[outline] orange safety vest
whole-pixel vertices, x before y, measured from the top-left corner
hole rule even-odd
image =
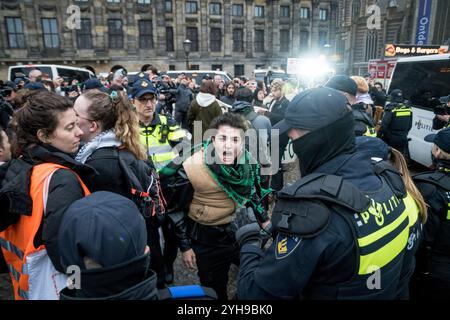
[[[48,192],[51,176],[59,169],[72,170],[61,165],[50,163],[44,163],[33,167],[31,176],[30,193],[33,206],[31,216],[21,215],[19,221],[0,233],[0,243],[9,271],[11,277],[14,290],[14,295],[16,300],[21,300],[34,299],[29,294],[29,285],[33,277],[41,277],[36,281],[51,281],[55,282],[55,274],[42,274],[49,271],[33,270],[33,264],[36,259],[31,259],[32,256],[40,255],[39,259],[48,259],[47,266],[49,262],[53,269],[54,268],[46,252],[45,245],[40,245],[37,249],[34,245],[34,238],[40,227],[46,207]],[[90,195],[89,191],[78,175],[72,171],[78,179],[84,191],[85,196]],[[57,286],[53,283],[55,290]],[[44,278],[48,276],[48,280]],[[34,290],[41,290],[37,288]]]

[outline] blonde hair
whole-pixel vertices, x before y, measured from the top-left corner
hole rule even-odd
[[[357,91],[360,93],[364,93],[362,94],[368,93],[369,89],[369,87],[366,80],[362,77],[358,76],[352,76],[351,79],[352,79],[356,82],[357,86]]]
[[[281,90],[282,92],[285,83],[282,80],[278,78],[277,78],[273,80],[271,84],[271,88],[269,89],[274,90]]]
[[[434,143],[434,147],[438,150],[440,151],[440,155],[439,159],[448,160],[450,160],[450,153],[446,152],[440,148],[435,144]]]
[[[395,149],[396,148],[391,148],[390,159],[394,165],[400,172],[407,191],[411,196],[413,198],[419,209],[419,213],[421,217],[423,223],[425,223],[427,219],[427,206],[422,195],[417,188],[410,175],[407,163],[402,153]]]
[[[140,143],[139,134],[139,124],[137,115],[133,110],[132,105],[124,95],[120,93],[113,93],[114,99],[109,95],[97,90],[90,90],[83,94],[82,96],[91,102],[87,112],[91,120],[97,121],[101,124],[102,130],[114,129],[115,131],[116,138],[123,143],[124,148],[133,154],[137,159],[146,160],[147,158],[146,152],[144,146]]]

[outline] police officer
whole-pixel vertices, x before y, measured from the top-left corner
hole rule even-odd
[[[185,137],[185,133],[181,130],[174,120],[163,115],[160,115],[155,112],[157,92],[152,83],[143,78],[139,78],[133,86],[132,102],[136,109],[139,118],[140,128],[140,140],[147,148],[149,157],[153,162],[158,171],[173,159],[176,155],[172,149]]]
[[[429,214],[427,223],[425,224],[423,241],[422,242],[417,255],[417,265],[413,290],[411,295],[417,296],[449,300],[450,298],[450,128],[442,130],[436,134],[431,134],[425,137],[425,141],[433,142],[432,152],[432,156],[436,163],[436,170],[415,175],[413,178],[418,188],[429,206]]]
[[[447,128],[450,127],[450,95],[446,96],[444,96],[439,99],[442,104],[441,106],[437,107],[435,107],[434,114],[435,112],[435,116],[433,119],[433,130],[439,130],[443,128]]]
[[[139,118],[140,132],[140,140],[146,147],[148,151],[148,156],[152,161],[158,172],[176,156],[173,148],[181,142],[185,135],[173,119],[156,113],[155,111],[157,99],[157,92],[152,83],[148,81],[143,77],[139,77],[133,85],[132,102],[136,109]],[[176,258],[177,250],[176,238],[171,229],[170,220],[166,219],[167,223],[163,224],[164,237],[165,239],[164,254],[166,265],[166,282],[170,283],[173,282],[173,263]],[[166,187],[165,181],[162,178],[161,183],[163,191]]]
[[[420,230],[420,220],[415,200],[408,195],[399,173],[391,166],[384,162],[374,163],[369,153],[355,153],[354,119],[346,104],[346,97],[336,90],[322,87],[304,91],[295,97],[287,107],[285,120],[276,127],[282,132],[287,131],[299,160],[302,178],[279,192],[271,220],[274,240],[266,251],[261,250],[262,230],[250,212],[243,217],[238,215],[236,222],[239,228],[236,235],[241,247],[241,260],[237,293],[239,299],[270,299],[277,298],[292,299],[301,297],[305,299],[396,299],[408,297],[408,281],[414,267],[414,255]],[[263,224],[265,231],[270,227]]]
[[[405,104],[402,91],[398,89],[396,89],[391,92],[390,96],[391,102],[386,105],[380,129],[378,133],[379,137],[383,139],[388,145],[396,149],[406,156],[408,155],[408,140],[407,135],[412,126],[412,111],[410,107]]]

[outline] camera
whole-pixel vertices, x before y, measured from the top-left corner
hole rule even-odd
[[[441,104],[437,106],[434,107],[434,114],[437,115],[449,115],[450,113],[450,107],[445,103],[446,104]]]
[[[171,92],[170,94],[170,89],[161,89],[160,92],[162,94],[164,94],[165,98],[164,100],[165,104],[170,105],[176,103],[176,97]]]

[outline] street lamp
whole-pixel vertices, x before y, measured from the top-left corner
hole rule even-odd
[[[191,48],[191,41],[189,39],[185,39],[187,40],[183,41],[183,47],[186,59],[186,69],[189,70],[190,70],[189,65],[189,55]]]

